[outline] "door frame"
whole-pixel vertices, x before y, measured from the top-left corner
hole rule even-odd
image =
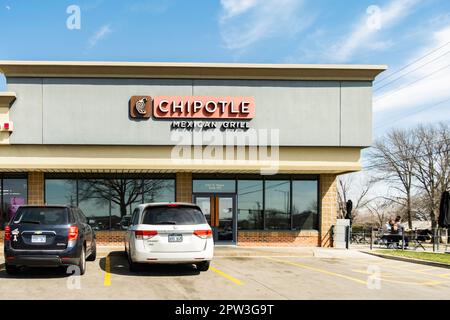
[[[200,197],[209,197],[211,202],[211,197],[216,198],[225,197],[232,198],[233,207],[232,218],[232,222],[233,230],[232,234],[233,240],[229,241],[215,241],[215,244],[237,245],[237,197],[236,193],[229,193],[225,192],[221,193],[205,192],[199,192],[197,193],[193,193],[192,198],[194,204],[196,204],[196,199]],[[213,212],[211,212],[211,221],[214,221],[212,216]],[[214,233],[216,231],[216,227],[212,227]]]

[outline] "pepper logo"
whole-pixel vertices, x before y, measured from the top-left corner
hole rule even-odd
[[[133,96],[130,98],[129,107],[129,112],[130,118],[135,119],[147,119],[151,117],[151,110],[152,98],[149,96]]]

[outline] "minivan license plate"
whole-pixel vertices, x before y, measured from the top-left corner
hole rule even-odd
[[[31,238],[31,242],[34,243],[46,243],[46,236],[44,235],[32,235]]]
[[[183,237],[182,234],[169,234],[168,238],[168,242],[181,242],[183,241]]]

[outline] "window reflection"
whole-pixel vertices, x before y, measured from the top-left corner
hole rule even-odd
[[[267,229],[277,230],[278,229],[282,230],[291,229],[290,212],[290,181],[276,180],[270,180],[265,182],[265,224]]]
[[[260,180],[238,180],[238,229],[243,230],[259,230],[263,229],[263,182]]]
[[[2,223],[2,228],[4,222],[9,221],[13,217],[17,210],[19,206],[27,203],[27,179],[3,179],[3,188],[2,192],[3,198],[3,203],[2,214],[0,219]]]
[[[46,202],[49,204],[70,204],[79,206],[96,230],[123,229],[124,221],[128,218],[136,207],[143,202],[159,202],[174,201],[175,197],[175,181],[171,179],[79,179],[77,188],[77,179],[70,180],[46,179],[45,183],[46,193]]]
[[[318,229],[318,215],[317,211],[318,203],[317,205],[318,195],[318,185],[317,181],[293,181],[292,189],[293,193],[293,201],[292,205],[293,219],[293,228],[300,230],[307,230]]]
[[[71,205],[75,206],[77,204],[77,200],[76,181],[74,180],[69,180],[56,179],[52,180],[47,180],[45,184],[46,203],[50,205]]]

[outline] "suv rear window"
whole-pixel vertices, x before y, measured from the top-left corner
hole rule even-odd
[[[51,225],[61,225],[68,224],[68,212],[67,208],[51,207],[20,207],[17,212],[16,216],[14,218],[14,223],[30,224]]]
[[[207,222],[203,214],[200,209],[196,207],[186,206],[178,206],[174,207],[168,206],[157,206],[153,207],[150,207],[144,210],[143,219],[143,224],[148,224],[155,225],[162,224],[185,225],[206,224]]]

